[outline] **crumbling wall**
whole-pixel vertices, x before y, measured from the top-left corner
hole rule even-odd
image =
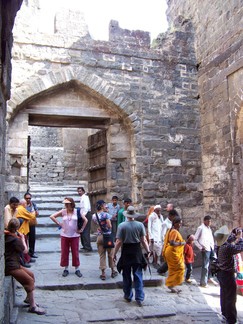
[[[25,33],[15,33],[13,87],[15,91],[9,103],[9,121],[14,124],[14,115],[36,97],[48,90],[73,79],[81,87],[86,88],[90,98],[96,98],[104,109],[116,120],[110,123],[119,122],[130,136],[131,156],[129,156],[131,176],[128,180],[133,183],[131,192],[126,193],[133,196],[135,205],[144,213],[150,205],[161,202],[164,207],[168,201],[173,202],[180,209],[185,221],[185,226],[189,228],[195,226],[194,217],[201,217],[203,213],[203,197],[201,183],[201,152],[199,136],[200,117],[198,107],[197,72],[193,33],[190,23],[178,21],[179,29],[166,34],[151,48],[149,33],[142,31],[132,31],[121,29],[118,23],[111,20],[109,41],[93,41],[86,29],[72,33],[67,37],[63,29],[52,34],[31,33],[36,27],[25,29]],[[119,150],[111,155],[112,163],[108,167],[108,175],[114,177],[113,164],[119,166]],[[116,189],[116,179],[106,179],[111,185]],[[66,17],[67,21],[76,17],[68,12]],[[120,148],[118,142],[107,146]],[[16,26],[21,25],[21,16]],[[58,15],[54,23],[58,24]]]
[[[189,22],[185,24],[179,21],[180,30],[166,34],[151,48],[149,33],[142,31],[131,31],[120,28],[118,22],[111,21],[109,41],[93,41],[85,30],[79,35],[79,31],[66,37],[65,32],[50,34],[31,34],[30,26],[24,33],[16,33],[13,54],[14,69],[13,78],[15,91],[9,103],[9,120],[14,123],[14,115],[33,99],[48,90],[73,79],[80,88],[85,87],[90,99],[94,97],[111,116],[111,124],[119,122],[130,136],[131,156],[121,157],[129,159],[131,165],[124,165],[125,168],[130,167],[131,176],[128,180],[133,183],[131,192],[126,193],[133,196],[135,205],[144,213],[151,204],[160,203],[165,206],[168,201],[173,202],[182,212],[186,227],[194,227],[194,216],[203,215],[201,179],[201,153],[199,137],[200,116],[198,108],[197,71],[194,47],[193,31]],[[112,163],[108,168],[108,175],[114,177],[113,164],[119,166],[119,150],[111,155]],[[116,179],[106,179],[111,184],[116,188]],[[118,142],[107,146],[120,148]],[[68,12],[66,20],[72,19]],[[120,141],[118,135],[115,141]],[[122,142],[121,148],[126,147]]]

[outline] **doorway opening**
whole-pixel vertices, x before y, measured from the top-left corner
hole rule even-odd
[[[112,195],[116,194],[122,199],[127,195],[131,196],[134,187],[131,164],[131,160],[133,144],[133,136],[131,126],[121,109],[85,86],[71,81],[39,94],[23,103],[9,124],[8,137],[8,168],[7,187],[12,188],[11,193],[17,192],[25,192],[33,181],[40,183],[78,184],[80,180],[87,180],[87,188],[91,196],[92,201],[99,199],[110,199]],[[19,175],[13,175],[12,162],[17,153],[21,167]]]

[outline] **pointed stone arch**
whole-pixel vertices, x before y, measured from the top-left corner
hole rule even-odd
[[[116,91],[115,87],[111,85],[108,81],[97,75],[89,73],[91,72],[83,66],[67,66],[69,67],[64,67],[56,71],[51,71],[45,75],[31,78],[23,84],[15,89],[8,103],[7,120],[11,120],[12,116],[14,116],[19,109],[34,97],[38,96],[45,92],[50,91],[61,85],[71,82],[75,82],[78,84],[82,84],[91,93],[96,93],[96,97],[101,97],[109,102],[112,106],[117,107],[117,113],[125,117],[126,111],[132,103],[127,99],[125,95]],[[125,114],[122,114],[123,110]]]
[[[89,117],[95,120],[102,120],[107,131],[108,151],[107,193],[109,197],[113,194],[119,194],[123,197],[126,189],[126,194],[131,195],[135,191],[136,183],[134,174],[135,168],[130,166],[135,164],[135,155],[134,135],[132,122],[128,114],[130,102],[121,94],[115,92],[113,87],[105,80],[96,75],[90,75],[87,70],[82,67],[76,70],[70,67],[55,72],[51,72],[47,75],[43,77],[39,77],[34,80],[30,80],[21,87],[17,88],[9,102],[8,119],[7,161],[11,160],[12,156],[18,154],[20,158],[22,165],[19,176],[13,175],[10,168],[7,167],[6,189],[13,194],[17,192],[25,192],[27,184],[27,152],[28,126],[31,120],[30,116],[34,115],[40,118],[41,115],[48,116],[47,110],[50,110],[51,105],[45,110],[41,104],[47,98],[58,95],[58,92],[70,89],[75,89],[84,93],[93,100],[97,102],[96,112],[100,109],[100,116],[92,117],[92,113]],[[128,183],[122,179],[123,185],[117,185],[115,175],[121,164],[124,169]],[[80,119],[80,123],[84,117],[83,114],[76,116],[74,110],[77,114],[77,107],[72,107],[72,113],[66,112],[64,115],[66,120],[68,113],[72,123],[73,118]],[[55,110],[51,110],[49,115],[52,114],[52,119],[55,124]],[[63,115],[64,109],[59,104],[59,115]],[[136,197],[132,196],[133,200],[136,201]],[[98,126],[96,127],[100,129],[100,122]]]

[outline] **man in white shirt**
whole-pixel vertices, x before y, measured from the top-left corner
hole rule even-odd
[[[207,285],[208,281],[213,283],[213,284],[217,285],[216,281],[214,281],[211,277],[209,280],[209,271],[210,257],[213,256],[214,252],[214,240],[211,228],[210,229],[211,221],[211,216],[207,215],[208,216],[205,216],[203,220],[203,224],[199,226],[196,232],[195,237],[195,244],[199,249],[201,251],[202,257],[202,266],[201,273],[200,286],[203,287],[207,287]]]
[[[162,229],[163,217],[161,214],[161,207],[160,205],[156,205],[153,212],[149,215],[148,224],[148,229],[149,243],[150,251],[152,251],[153,252],[154,264],[156,267],[158,264],[158,259],[161,255],[162,249]]]
[[[80,249],[88,251],[92,251],[91,243],[90,239],[91,221],[92,218],[90,201],[88,196],[89,195],[85,194],[85,191],[83,187],[78,187],[77,189],[78,193],[80,196],[80,211],[81,215],[86,217],[88,221],[86,226],[81,234],[81,243],[83,247]]]

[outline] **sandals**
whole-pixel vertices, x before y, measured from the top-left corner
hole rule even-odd
[[[116,271],[112,271],[111,276],[111,278],[115,278],[118,274],[118,272]]]
[[[36,305],[35,307],[29,308],[28,312],[30,313],[39,314],[37,315],[42,315],[46,314],[46,311],[42,308],[41,308]]]
[[[171,288],[167,287],[169,288],[171,293],[177,293],[177,294],[181,292],[182,290],[174,288]]]
[[[101,274],[100,277],[101,280],[106,280],[106,275],[105,274]]]
[[[30,302],[28,298],[27,297],[24,301],[24,303],[28,304],[26,306],[30,305]],[[39,304],[36,303],[36,306],[39,307]]]

